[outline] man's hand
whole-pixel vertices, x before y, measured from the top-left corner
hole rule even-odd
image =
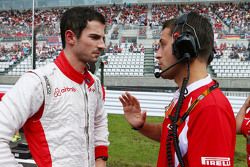
[[[126,119],[132,127],[136,128],[140,128],[144,125],[146,118],[146,112],[141,112],[140,104],[138,100],[133,96],[127,92],[124,93],[119,99],[123,105],[124,115]]]
[[[106,161],[102,160],[104,159],[98,158],[95,160],[95,167],[106,167]]]

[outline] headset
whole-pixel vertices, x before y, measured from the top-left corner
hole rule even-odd
[[[174,43],[172,44],[173,54],[177,59],[178,60],[179,60],[188,54],[190,57],[190,59],[198,57],[198,51],[201,50],[201,47],[199,39],[196,33],[196,31],[194,27],[188,24],[188,17],[189,13],[187,13],[177,18],[175,25],[175,27],[173,33]],[[210,54],[208,60],[208,65],[213,59],[215,51],[215,50],[213,47],[213,50]],[[181,28],[181,33],[177,32],[178,28]],[[185,30],[183,29],[186,27],[187,27]]]

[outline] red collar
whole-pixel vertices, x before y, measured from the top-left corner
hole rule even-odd
[[[94,80],[90,73],[89,73],[87,69],[86,68],[84,74],[82,74],[75,70],[70,64],[66,58],[66,57],[63,51],[61,51],[61,52],[57,58],[56,57],[55,63],[64,75],[68,77],[70,79],[74,81],[79,84],[82,84],[84,80],[85,82],[88,86],[89,87],[93,85],[94,84]]]

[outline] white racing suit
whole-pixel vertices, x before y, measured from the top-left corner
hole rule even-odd
[[[0,103],[0,167],[15,167],[19,166],[11,153],[9,142],[16,131],[23,127],[28,144],[34,160],[39,167],[91,167],[95,166],[95,158],[102,156],[108,156],[108,134],[107,115],[103,109],[104,101],[104,92],[99,80],[86,70],[84,74],[77,73],[68,62],[62,51],[54,63],[49,64],[39,69],[27,73],[22,76],[16,84],[2,99]]]

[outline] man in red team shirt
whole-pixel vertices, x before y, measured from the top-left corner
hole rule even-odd
[[[250,114],[249,110],[250,106],[250,95],[246,100],[245,102],[238,113],[236,117],[236,131],[238,134],[242,134],[246,137],[247,141],[246,146],[247,155],[247,159],[248,167],[250,167]]]
[[[161,71],[160,76],[165,79],[174,80],[179,88],[174,95],[172,103],[166,109],[166,113],[163,123],[154,124],[146,122],[146,112],[141,110],[139,101],[133,96],[127,92],[119,98],[123,106],[124,116],[133,129],[137,130],[142,134],[152,139],[160,142],[160,147],[157,165],[159,167],[210,167],[234,166],[234,155],[236,136],[236,127],[235,118],[230,103],[218,87],[218,83],[212,80],[210,76],[207,72],[207,67],[212,60],[213,56],[213,52],[214,36],[212,26],[207,18],[196,13],[192,12],[176,19],[168,20],[164,23],[159,43],[160,47],[156,55]],[[183,99],[183,103],[179,99]]]

